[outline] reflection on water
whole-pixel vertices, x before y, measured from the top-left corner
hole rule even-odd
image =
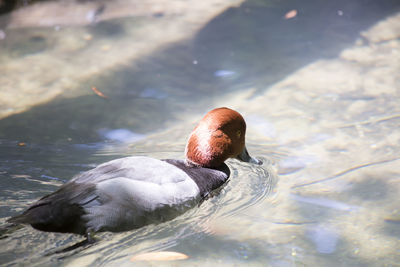
[[[24,27],[29,19],[4,27],[0,18],[0,72],[0,118],[0,216],[1,220],[0,263],[12,265],[78,266],[101,265],[129,266],[131,256],[144,252],[170,250],[186,254],[190,258],[174,265],[329,266],[395,266],[400,260],[398,195],[400,190],[399,116],[400,8],[398,1],[308,1],[304,2],[248,1],[236,5],[216,0],[202,5],[191,3],[171,5],[161,10],[136,9],[137,15],[114,12],[106,7],[96,15],[100,23],[77,21],[74,26]],[[244,164],[231,159],[228,164],[233,174],[228,184],[215,196],[171,221],[123,233],[101,233],[96,244],[61,253],[56,253],[82,240],[79,236],[38,232],[29,227],[4,229],[6,218],[24,209],[30,202],[54,190],[74,175],[109,160],[129,155],[148,156],[159,158],[182,158],[186,140],[194,125],[206,112],[217,106],[229,106],[241,112],[247,121],[247,147],[252,155],[263,160],[263,166]],[[298,10],[291,19],[284,18],[289,10]],[[82,1],[84,11],[93,3]],[[152,263],[134,263],[148,267]]]
[[[127,129],[115,129],[111,130],[107,129],[100,129],[98,133],[109,140],[118,141],[124,143],[136,142],[145,138],[145,135],[135,133]]]
[[[318,252],[321,253],[326,254],[330,254],[336,251],[336,247],[338,242],[338,236],[335,230],[325,227],[318,225],[315,226],[310,228],[308,232],[309,238],[312,240],[315,245]]]
[[[291,194],[290,196],[297,201],[302,203],[306,203],[316,205],[322,207],[335,209],[345,211],[353,211],[357,209],[357,207],[351,206],[344,203],[328,199],[318,198],[307,197],[303,197],[298,195]]]

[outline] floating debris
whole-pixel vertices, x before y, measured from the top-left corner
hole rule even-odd
[[[169,251],[161,251],[159,252],[155,252],[145,253],[133,256],[130,260],[133,261],[166,261],[179,260],[183,260],[189,258],[188,256],[182,253]]]
[[[92,87],[92,90],[99,96],[106,99],[109,98],[105,95],[95,87]]]
[[[297,10],[292,10],[288,12],[287,12],[284,17],[286,19],[291,19],[297,16]]]

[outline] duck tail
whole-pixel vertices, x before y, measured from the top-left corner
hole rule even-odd
[[[26,214],[21,214],[10,218],[6,220],[7,223],[16,224],[29,224],[29,223],[25,215]]]
[[[40,202],[35,205],[32,206],[22,213],[22,214],[12,217],[7,220],[8,223],[17,224],[36,224],[45,223],[46,218],[50,218],[51,216],[50,212],[47,209],[50,203],[45,203],[47,202],[41,203]]]
[[[21,214],[8,219],[7,222],[14,224],[29,224],[34,228],[43,231],[53,232],[85,234],[87,230],[85,226],[86,222],[83,218],[85,212],[82,206],[82,201],[85,201],[94,189],[94,185],[82,185],[74,183],[68,183],[55,192],[42,198],[35,203]]]

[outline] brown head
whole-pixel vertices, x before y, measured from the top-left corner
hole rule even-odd
[[[195,128],[189,137],[186,147],[186,159],[190,162],[205,167],[219,167],[227,158],[237,158],[244,161],[260,164],[260,161],[250,157],[246,150],[245,143],[246,124],[242,116],[237,112],[231,109],[223,107],[212,110],[208,112]]]

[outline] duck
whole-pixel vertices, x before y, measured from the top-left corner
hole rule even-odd
[[[234,158],[252,164],[263,164],[260,160],[250,156],[245,145],[246,123],[241,114],[231,108],[221,107],[209,111],[200,121],[189,136],[185,149],[185,159],[158,159],[142,156],[133,156],[116,159],[99,165],[91,170],[78,174],[54,192],[41,198],[30,206],[21,214],[10,218],[8,222],[14,224],[27,224],[38,230],[49,232],[70,233],[88,236],[97,232],[120,232],[136,229],[150,224],[163,222],[174,218],[207,199],[211,193],[226,184],[231,173],[225,161],[230,158]]]

